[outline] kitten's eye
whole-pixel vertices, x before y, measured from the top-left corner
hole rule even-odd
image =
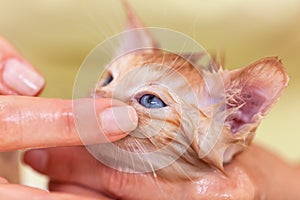
[[[147,94],[143,95],[139,100],[139,103],[143,106],[147,108],[159,108],[166,107],[166,104],[159,98],[151,94]]]
[[[114,77],[110,74],[109,74],[102,84],[102,86],[105,86],[112,82],[113,78]]]

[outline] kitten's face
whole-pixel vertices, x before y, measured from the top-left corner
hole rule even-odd
[[[106,160],[116,165],[119,170],[130,168],[130,171],[143,172],[152,171],[168,179],[199,177],[206,170],[210,170],[212,166],[223,171],[223,163],[231,160],[234,155],[250,143],[262,118],[277,100],[288,83],[288,77],[280,60],[276,57],[264,58],[238,70],[229,71],[221,69],[201,70],[199,66],[194,66],[181,56],[159,50],[157,41],[153,38],[148,30],[143,28],[142,24],[127,4],[125,6],[128,17],[127,28],[136,30],[126,33],[117,54],[127,53],[114,61],[109,65],[95,92],[95,97],[104,97],[118,99],[134,107],[139,117],[138,127],[125,138],[114,143],[118,148],[130,153],[121,154],[110,149],[105,152]],[[130,52],[135,49],[145,49],[140,51]],[[198,52],[200,56],[204,52]]]
[[[205,166],[199,159],[199,146],[195,137],[199,138],[199,128],[201,127],[203,131],[207,130],[210,123],[209,114],[205,114],[206,109],[211,102],[209,94],[206,90],[204,81],[200,72],[190,63],[185,59],[177,55],[163,52],[159,50],[147,50],[131,53],[120,58],[110,64],[105,73],[97,88],[96,96],[118,99],[132,106],[136,109],[139,119],[138,128],[127,136],[127,137],[115,143],[121,148],[130,151],[143,153],[148,152],[158,151],[165,147],[164,152],[174,157],[186,154],[185,149],[189,151],[187,159],[195,165]],[[165,156],[163,152],[160,156]]]
[[[123,158],[123,162],[136,162],[135,171],[142,171],[143,166],[137,163],[148,163],[153,170],[160,169],[156,172],[167,178],[197,177],[209,165],[222,169],[223,163],[229,161],[235,153],[239,151],[246,145],[250,143],[261,118],[277,99],[287,82],[287,78],[280,61],[275,58],[263,59],[243,69],[230,72],[220,70],[219,72],[211,73],[197,69],[185,59],[177,55],[156,50],[145,50],[128,54],[112,62],[108,67],[96,90],[96,96],[118,99],[132,106],[136,109],[139,119],[138,127],[125,138],[115,143],[119,148],[131,152],[136,152],[141,154],[154,152],[158,153],[150,159],[142,156]],[[166,157],[171,157],[175,162],[162,170]],[[267,74],[275,80],[264,81]],[[210,90],[206,85],[210,83]],[[224,92],[224,99],[220,98]],[[215,77],[221,77],[221,81]],[[276,87],[271,89],[268,87]]]

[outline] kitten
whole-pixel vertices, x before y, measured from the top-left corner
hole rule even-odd
[[[118,169],[130,168],[136,172],[143,172],[143,168],[149,167],[156,174],[167,179],[180,179],[197,177],[206,170],[216,168],[223,171],[223,164],[230,161],[234,155],[241,151],[251,143],[260,122],[277,100],[288,83],[288,77],[280,60],[276,57],[269,57],[261,59],[243,68],[230,71],[224,70],[220,67],[214,67],[208,70],[199,70],[195,65],[200,56],[188,60],[185,56],[163,51],[158,48],[158,44],[148,31],[143,28],[142,24],[135,15],[131,8],[123,0],[128,16],[128,29],[139,29],[138,34],[127,34],[124,44],[120,47],[119,52],[126,52],[126,49],[139,46],[144,44],[152,46],[152,49],[139,50],[124,54],[109,65],[95,92],[94,96],[118,99],[127,103],[135,108],[139,118],[138,128],[122,140],[113,143],[120,149],[130,152],[135,152],[137,156],[124,154],[117,155],[118,151],[112,151],[107,155],[107,159],[111,159]],[[171,165],[162,166],[168,162],[168,158],[175,159]],[[155,152],[150,156],[145,154],[149,152]]]

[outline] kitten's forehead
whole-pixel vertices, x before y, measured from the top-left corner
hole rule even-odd
[[[149,65],[156,64],[168,67],[173,70],[177,73],[179,73],[187,79],[189,80],[189,84],[193,85],[195,83],[199,84],[203,78],[199,70],[192,65],[189,61],[179,55],[170,53],[164,52],[160,50],[143,50],[139,51],[133,52],[116,59],[109,67],[109,69],[113,75],[117,78],[119,76],[123,76],[130,71],[137,67],[141,67]]]
[[[183,100],[187,103],[191,103],[195,104],[199,100],[199,96],[204,97],[205,84],[201,72],[184,58],[178,55],[164,52],[160,50],[144,50],[127,54],[117,59],[110,64],[108,70],[112,75],[114,79],[113,83],[103,90],[110,91],[111,96],[118,99],[126,102],[131,97],[142,91],[145,92],[168,95],[174,95],[180,97],[179,99]],[[153,86],[157,84],[157,88]]]

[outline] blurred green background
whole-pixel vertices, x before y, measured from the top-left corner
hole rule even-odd
[[[183,1],[167,0],[153,0],[149,1],[129,0],[129,2],[143,20],[147,26],[163,27],[177,30],[194,38],[208,50],[226,54],[225,68],[237,68],[248,64],[255,60],[267,56],[279,56],[283,61],[291,80],[289,86],[279,101],[260,126],[255,141],[267,146],[290,160],[299,160],[300,156],[300,108],[299,104],[300,94],[300,25],[300,1],[290,0],[270,0],[266,1],[256,0],[187,0]],[[125,16],[119,0],[28,0],[24,1],[16,0],[0,0],[0,34],[5,36],[47,79],[47,86],[41,96],[48,97],[71,98],[74,79],[82,61],[85,57],[98,43],[122,30]]]

